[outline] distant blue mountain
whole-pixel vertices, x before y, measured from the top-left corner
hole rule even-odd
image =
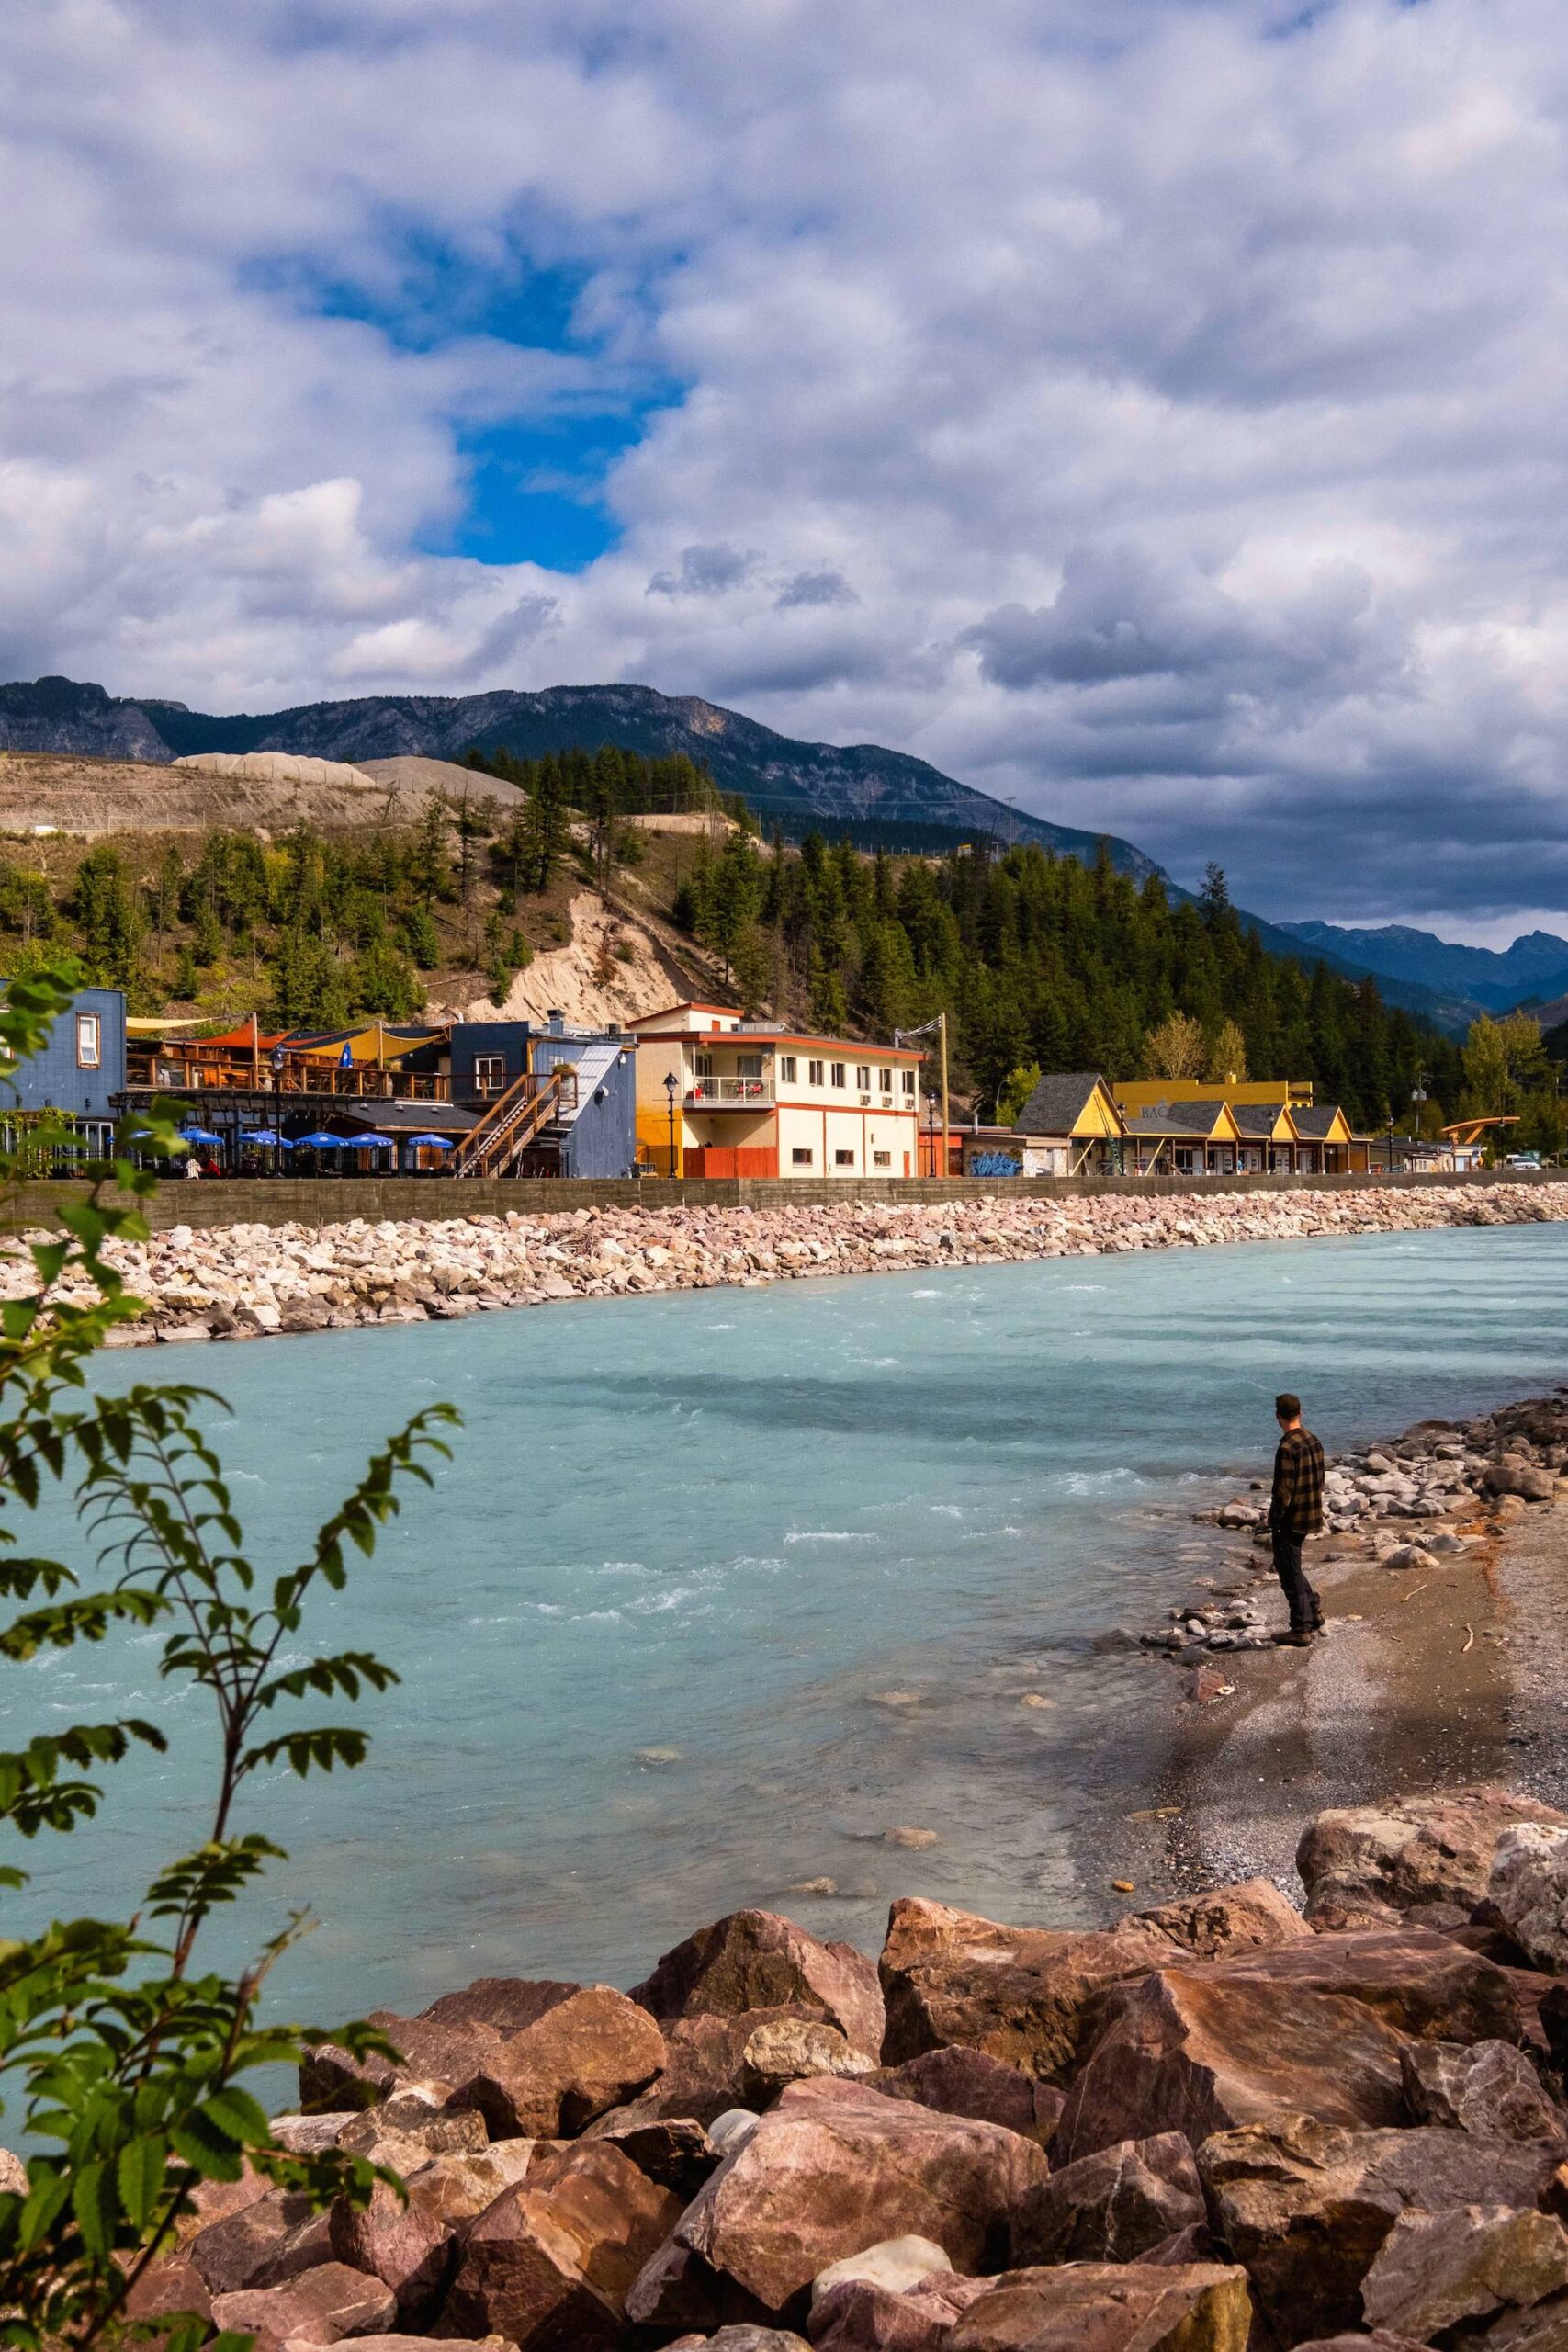
[[[1517,938],[1506,952],[1448,943],[1427,932],[1399,924],[1358,930],[1316,921],[1283,923],[1276,926],[1307,946],[1344,963],[1354,963],[1375,976],[1427,989],[1446,999],[1459,999],[1492,1013],[1508,1010],[1529,1000],[1553,1000],[1568,992],[1568,939],[1540,930]]]

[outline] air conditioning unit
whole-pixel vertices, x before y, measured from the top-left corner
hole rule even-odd
[[[864,1107],[871,1105],[873,1099],[871,1093],[862,1092],[859,1098],[860,1106]]]
[[[881,1099],[883,1109],[891,1110],[894,1106],[894,1097],[890,1094],[884,1094]]]

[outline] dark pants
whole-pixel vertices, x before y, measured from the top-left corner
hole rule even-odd
[[[1292,1631],[1303,1631],[1319,1625],[1323,1623],[1320,1598],[1306,1577],[1303,1565],[1303,1537],[1296,1533],[1275,1531],[1271,1535],[1273,1565],[1289,1606]]]

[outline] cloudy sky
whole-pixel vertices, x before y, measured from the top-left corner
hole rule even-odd
[[[225,710],[356,694],[628,678],[732,704],[793,734],[895,744],[1043,814],[1129,835],[1190,881],[1213,854],[1260,912],[1421,922],[1494,944],[1537,921],[1568,929],[1567,32],[1534,0],[6,0],[0,37],[0,677],[53,671]]]

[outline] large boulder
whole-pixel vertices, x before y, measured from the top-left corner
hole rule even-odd
[[[1459,2211],[1402,2214],[1369,2270],[1362,2290],[1363,2313],[1368,2321],[1428,2344],[1464,2324],[1486,2320],[1503,2312],[1527,2311],[1568,2289],[1568,2232],[1551,2216],[1495,2204],[1474,2204]]]
[[[1172,2133],[1144,2141],[1124,2141],[1065,2166],[1031,2188],[1021,2201],[1013,2224],[1013,2258],[1019,2265],[1134,2261],[1180,2233],[1204,2224],[1205,2199],[1190,2144],[1182,2135]]]
[[[840,2282],[813,2301],[810,2326],[814,2352],[943,2352],[953,2322],[995,2283],[989,2278],[969,2278],[951,2271],[931,2274],[900,2291],[871,2279],[856,2278]]]
[[[416,2318],[434,2307],[455,2266],[462,2229],[507,2189],[522,2181],[536,2158],[533,2143],[509,2142],[481,2152],[439,2156],[406,2177],[402,2198],[383,2182],[377,2185],[368,2206],[357,2208],[340,2199],[328,2216],[331,2253],[336,2259],[376,2277],[393,2290],[403,2319]]]
[[[457,2088],[457,2100],[479,2110],[493,2138],[574,2136],[594,2119],[632,2098],[659,2075],[666,2058],[662,2035],[645,2009],[612,1987],[550,1987],[557,1995],[520,2026],[497,2025],[500,2041]]]
[[[649,2177],[688,2202],[720,2161],[720,2151],[713,2144],[705,2127],[693,2118],[678,2118],[614,2125],[599,2135],[616,2146]]]
[[[309,2201],[301,2193],[265,2188],[240,2209],[212,2221],[185,2242],[184,2253],[211,2295],[227,2295],[259,2283],[267,2268],[299,2230],[309,2225],[312,2217]]]
[[[400,2054],[395,2061],[375,2053],[359,2060],[332,2042],[307,2046],[299,2068],[300,2105],[307,2114],[368,2109],[420,2083],[438,2107],[451,2103],[459,2086],[468,2080],[502,2045],[502,2037],[489,2024],[405,2018],[389,2010],[371,2011],[369,2020],[385,2033]]]
[[[1246,2352],[1252,2318],[1245,2272],[1232,2266],[1202,2265],[1174,2267],[1080,2264],[1061,2268],[1025,2268],[1001,2278],[970,2305],[947,2336],[942,2352]]]
[[[1555,1973],[1568,1973],[1568,1826],[1524,1821],[1503,1831],[1497,1840],[1487,1889],[1489,1905],[1516,1941],[1539,1968]]]
[[[844,1942],[823,1943],[784,1917],[751,1908],[733,1913],[698,1931],[661,1957],[651,1973],[630,1996],[661,2023],[700,2016],[737,2017],[749,2011],[790,2008],[828,2019],[854,2048],[878,2057],[883,2041],[883,2006],[874,1966],[863,1954]]]
[[[1308,1919],[1333,1919],[1342,1913],[1379,1903],[1401,1911],[1438,1900],[1469,1911],[1486,1895],[1494,1852],[1501,1832],[1517,1822],[1543,1823],[1568,1828],[1568,1817],[1536,1799],[1490,1784],[1465,1789],[1395,1798],[1383,1803],[1320,1812],[1308,1825],[1297,1847],[1297,1868],[1308,1892]]]
[[[1559,2195],[1553,2150],[1478,2141],[1462,2132],[1434,2129],[1353,2132],[1329,2127],[1300,2115],[1269,2128],[1249,2127],[1217,2134],[1199,2147],[1198,2161],[1216,2230],[1234,2256],[1247,2267],[1261,2321],[1280,2343],[1349,2327],[1360,2317],[1360,2284],[1395,2222],[1405,2211],[1451,2210],[1483,2199],[1525,2208]]]
[[[502,2335],[525,2352],[608,2352],[624,2339],[624,2299],[634,2278],[680,2216],[679,2200],[644,2177],[619,2149],[601,2142],[585,2142],[539,2157],[521,2185],[499,2196],[468,2228],[441,2314],[441,2333],[452,2335]]]
[[[1126,1915],[1117,1925],[1122,1930],[1143,1929],[1162,1936],[1179,1951],[1202,1960],[1217,1960],[1251,1950],[1309,1939],[1314,1930],[1269,1879],[1255,1878],[1196,1894],[1179,1897],[1160,1906]]]
[[[888,2013],[883,2061],[892,2066],[953,2043],[976,2048],[1044,2081],[1066,2082],[1099,2005],[1110,1987],[1164,1965],[1173,1957],[1170,1938],[1140,1926],[1093,1933],[1009,1927],[921,1898],[906,1898],[893,1905],[879,1968]]]
[[[242,2332],[255,2336],[258,2349],[292,2341],[325,2345],[346,2337],[387,2330],[396,2315],[396,2297],[379,2281],[335,2262],[321,2266],[278,2287],[242,2290],[212,2298],[212,2324],[222,2332]]]
[[[1443,1934],[1401,1922],[1396,1926],[1348,1933],[1323,1932],[1302,1942],[1242,1955],[1216,1964],[1214,1973],[1233,1984],[1253,1983],[1348,1997],[1365,2006],[1393,2030],[1410,2037],[1467,2042],[1486,2039],[1520,2040],[1525,2021],[1509,1972]]]
[[[1042,2084],[1019,2068],[976,2049],[952,2045],[927,2052],[897,2066],[882,2068],[865,2078],[868,2086],[890,2097],[907,2098],[938,2111],[998,2123],[1048,2146],[1061,2114],[1066,2096],[1054,2086]]]
[[[1303,2113],[1350,2128],[1392,2126],[1404,2119],[1400,2036],[1357,1999],[1232,1973],[1228,1967],[1164,1970],[1111,1996],[1107,2022],[1071,2090],[1052,2149],[1066,2164],[1124,2140],[1179,2132],[1195,2145],[1215,2132]]]
[[[1024,2192],[1047,2176],[1046,2159],[1038,2146],[1002,2128],[886,2098],[858,2084],[830,2079],[792,2085],[679,2219],[674,2242],[770,2311],[785,2313],[823,2268],[881,2240],[914,2234],[934,2241],[959,2269],[974,2272],[994,2267],[1008,2256],[1011,2216]],[[640,2283],[632,2315],[648,2317]]]
[[[787,2007],[732,2015],[701,2015],[677,2019],[662,2027],[666,2060],[662,2070],[647,2089],[626,2105],[610,2109],[588,2127],[589,2136],[600,2136],[661,2120],[690,2119],[705,2125],[737,2106],[760,2104],[756,2093],[760,2078],[749,2054],[759,2033],[769,2028],[812,2028],[821,2034],[836,2034],[818,2012]],[[802,2061],[811,2055],[808,2043],[795,2041],[793,2053]],[[852,2046],[840,2035],[844,2052]]]
[[[643,2089],[664,2066],[664,2041],[643,2007],[607,1985],[581,1986],[554,1980],[483,1979],[441,1998],[414,2019],[378,2011],[371,2016],[400,2052],[396,2062],[375,2056],[356,2062],[333,2045],[313,2045],[301,2063],[301,2104],[310,2112],[410,2102],[416,2085],[434,2113],[445,2108],[477,2110],[492,2138],[569,2136]]]
[[[1418,2120],[1462,2130],[1483,2138],[1543,2143],[1562,2154],[1568,2150],[1568,2119],[1548,2096],[1526,2052],[1510,2043],[1488,2041],[1467,2046],[1432,2041],[1411,2042],[1401,2052],[1406,2102]]]

